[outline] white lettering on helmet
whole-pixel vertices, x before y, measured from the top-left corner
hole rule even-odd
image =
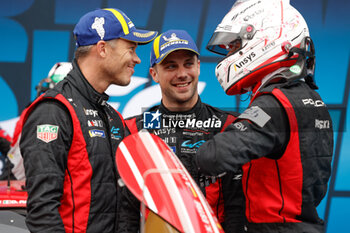
[[[241,68],[252,61],[252,59],[257,55],[253,52],[251,53],[247,56],[242,59],[242,60],[235,64],[235,65],[237,68]]]

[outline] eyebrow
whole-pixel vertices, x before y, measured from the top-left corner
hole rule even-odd
[[[167,60],[165,61],[164,61],[160,64],[164,65],[173,63],[177,63],[173,60]],[[192,56],[188,58],[184,61],[187,62],[194,60],[194,57],[196,56]]]
[[[129,45],[127,46],[133,46],[138,47],[138,43],[131,41],[129,41]]]

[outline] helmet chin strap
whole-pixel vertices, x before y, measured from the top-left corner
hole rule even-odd
[[[289,67],[282,67],[266,76],[262,79],[261,84],[257,90],[253,92],[256,93],[261,89],[270,83],[274,80],[278,80],[283,82],[287,82],[289,83],[297,80],[304,79],[307,84],[313,89],[318,89],[314,81],[315,59],[315,51],[313,42],[310,37],[305,37],[301,43],[300,48],[296,47],[292,47],[289,51],[287,60],[298,53],[298,57],[296,62],[293,66]]]

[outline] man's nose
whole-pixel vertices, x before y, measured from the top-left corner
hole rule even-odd
[[[177,77],[180,78],[186,78],[187,76],[187,72],[185,67],[181,66],[180,66],[177,71]]]
[[[140,64],[141,62],[141,60],[135,52],[133,58],[133,59],[136,64]]]

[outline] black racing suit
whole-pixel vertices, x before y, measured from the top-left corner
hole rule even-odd
[[[287,83],[270,85],[257,94],[246,111],[236,119],[235,123],[226,128],[224,132],[216,135],[213,139],[203,144],[196,154],[196,160],[201,172],[214,175],[227,171],[235,171],[243,166],[243,177],[242,182],[246,200],[246,215],[248,223],[248,232],[301,232],[323,232],[323,222],[317,214],[316,208],[325,195],[331,171],[331,163],[333,151],[333,137],[332,122],[327,109],[320,96],[303,81],[298,81]]]
[[[20,142],[21,152],[23,156],[28,194],[26,223],[31,232],[115,232],[117,201],[117,173],[114,158],[118,145],[125,135],[124,121],[114,109],[106,103],[108,96],[95,91],[82,74],[75,60],[72,70],[65,79],[56,85],[54,89],[50,90],[38,98],[24,113],[22,134]]]
[[[241,184],[241,172],[235,174],[229,173],[210,185],[209,177],[200,176],[193,162],[193,157],[201,144],[208,140],[221,131],[235,119],[234,116],[204,103],[200,99],[191,110],[184,112],[171,112],[162,104],[152,108],[147,112],[154,112],[158,111],[161,113],[160,120],[160,128],[148,129],[148,131],[162,138],[179,158],[206,196],[208,201],[219,220],[222,224],[226,232],[243,232],[244,220],[244,197]],[[140,207],[137,201],[133,200],[131,209],[124,200],[125,205],[120,212],[119,210],[120,218],[119,232],[136,232],[138,228]],[[142,114],[126,120],[126,124],[132,133],[147,127],[147,122],[144,121],[144,115]],[[127,195],[129,199],[133,199],[125,189],[123,192]],[[203,121],[203,126],[197,125]],[[188,126],[185,122],[189,122]]]

